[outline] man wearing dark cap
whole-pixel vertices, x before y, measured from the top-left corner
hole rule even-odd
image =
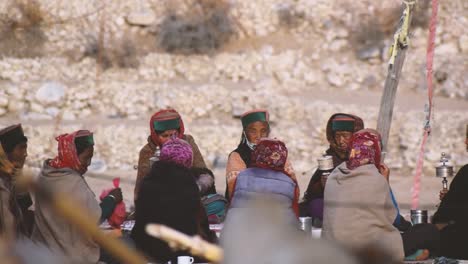
[[[21,170],[24,166],[25,160],[27,156],[27,138],[24,134],[21,124],[15,124],[0,130],[0,142],[2,147],[9,162],[13,167],[13,171],[8,176],[4,172],[0,178],[1,191],[7,195],[2,195],[0,203],[2,207],[2,211],[8,209],[12,214],[15,219],[16,230],[15,234],[17,235],[22,234],[28,236],[30,233],[34,217],[32,211],[27,210],[32,204],[31,198],[28,192],[20,193],[15,187],[14,183]]]
[[[27,143],[28,139],[25,136],[21,124],[9,126],[0,131],[0,141],[5,152],[8,158],[13,165],[17,169],[22,169],[24,165],[27,154]]]

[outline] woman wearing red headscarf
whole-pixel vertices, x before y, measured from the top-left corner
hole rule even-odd
[[[54,191],[64,193],[72,199],[83,208],[86,208],[88,214],[97,224],[106,219],[111,215],[116,205],[122,201],[122,193],[119,187],[113,190],[102,201],[100,205],[97,201],[95,195],[88,185],[83,175],[87,170],[93,156],[94,148],[93,134],[89,131],[85,130],[80,130],[70,134],[63,134],[56,138],[58,142],[58,155],[53,159],[49,159],[45,161],[38,180],[42,184]],[[83,233],[55,213],[47,202],[43,197],[37,196],[35,200],[35,224],[31,240],[44,244],[53,251],[60,253],[70,258],[70,263],[97,263],[100,256],[100,248],[92,239],[89,235]]]
[[[381,161],[381,138],[379,133],[372,129],[363,129],[353,134],[350,144],[350,152],[348,161],[342,163],[328,176],[324,197],[325,203],[323,223],[323,234],[325,238],[334,240],[352,249],[358,250],[370,246],[379,246],[397,261],[401,261],[406,256],[419,260],[427,259],[430,253],[437,255],[440,237],[435,226],[427,224],[414,225],[400,235],[399,229],[393,225],[398,213],[398,209],[393,200],[388,179],[390,171]]]
[[[140,150],[137,177],[134,192],[134,200],[138,199],[137,198],[141,183],[143,179],[150,171],[150,158],[154,156],[158,149],[160,151],[161,146],[171,138],[175,136],[186,141],[191,145],[193,152],[193,163],[192,168],[196,168],[202,171],[198,176],[197,183],[200,189],[206,188],[207,189],[214,188],[214,177],[211,177],[212,173],[208,170],[202,155],[194,139],[191,135],[184,133],[185,131],[183,120],[177,111],[173,109],[166,109],[155,113],[150,120],[150,135],[148,138],[148,143]]]
[[[286,166],[288,151],[284,143],[275,139],[262,138],[257,143],[251,155],[251,167],[241,171],[236,178],[234,184],[234,190],[230,200],[229,215],[234,210],[245,207],[245,202],[252,199],[256,195],[266,195],[280,203],[284,204],[296,218],[299,212],[298,210],[299,188],[296,180],[286,170]]]

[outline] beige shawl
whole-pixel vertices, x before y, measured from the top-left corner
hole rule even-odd
[[[52,207],[38,195],[35,205],[35,225],[32,236],[32,240],[38,242],[43,243],[52,250],[63,254],[70,258],[72,263],[97,263],[100,255],[99,246],[88,235],[84,234],[64,219],[55,213]],[[83,176],[77,172],[69,168],[57,169],[50,167],[46,160],[39,176],[40,183],[44,184],[54,191],[63,193],[75,201],[82,207],[87,209],[90,217],[98,224],[101,213],[100,207],[96,199],[94,194],[86,182]]]
[[[351,248],[355,249],[369,245],[380,246],[396,259],[403,260],[404,254],[402,238],[398,230],[392,225],[397,215],[397,211],[392,202],[389,184],[373,164],[361,166],[353,170],[348,169],[344,161],[332,173],[328,178],[325,190],[324,199],[325,200],[323,226],[323,236],[328,239],[337,241]]]

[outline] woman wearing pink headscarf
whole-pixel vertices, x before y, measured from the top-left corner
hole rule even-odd
[[[325,201],[323,231],[324,237],[338,242],[350,248],[358,250],[371,245],[380,247],[396,260],[401,261],[406,256],[414,257],[418,260],[429,258],[429,253],[437,254],[440,240],[437,229],[432,225],[415,225],[402,234],[393,224],[398,214],[398,208],[394,204],[388,179],[390,170],[381,161],[381,138],[379,133],[372,129],[364,129],[355,133],[351,138],[349,160],[340,164],[331,174],[328,178],[324,197]]]

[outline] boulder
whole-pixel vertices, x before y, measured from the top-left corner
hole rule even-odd
[[[65,96],[65,87],[63,84],[56,82],[46,82],[38,89],[35,95],[35,98],[39,104],[44,105],[60,105]]]

